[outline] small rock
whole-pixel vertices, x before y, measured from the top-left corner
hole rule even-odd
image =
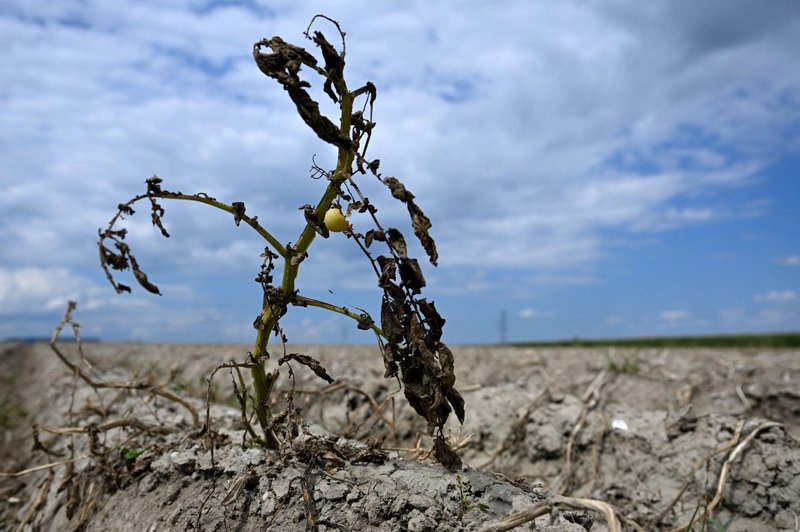
[[[265,516],[273,514],[275,510],[276,506],[276,500],[272,494],[273,493],[267,491],[262,498],[261,510],[261,514]]]
[[[350,490],[348,486],[341,484],[336,484],[327,483],[319,485],[320,494],[323,498],[331,501],[336,500],[343,498],[347,495]]]
[[[181,472],[185,474],[189,474],[193,472],[198,458],[191,451],[186,451],[184,452],[174,452],[170,454],[170,460],[173,466]]]
[[[199,471],[203,473],[211,472],[214,468],[211,458],[211,452],[209,451],[202,454],[197,457],[197,462],[196,466]]]
[[[410,532],[414,532],[431,531],[436,529],[436,523],[434,522],[427,516],[418,510],[416,508],[410,512],[407,527]]]
[[[156,473],[168,473],[172,467],[172,463],[170,459],[170,456],[165,454],[161,456],[157,459],[151,462],[150,467],[151,470]]]
[[[272,483],[272,489],[279,501],[282,500],[285,496],[289,494],[292,481],[302,476],[302,473],[296,469],[291,468],[284,471],[284,474],[280,477],[275,479]]]
[[[425,510],[433,505],[433,501],[429,497],[425,497],[421,495],[415,494],[411,494],[408,498],[408,504],[413,507],[424,511]]]
[[[159,476],[156,474],[150,474],[141,479],[139,485],[139,493],[141,494],[148,493],[152,491],[158,486],[159,482]]]
[[[364,494],[357,488],[353,488],[348,491],[346,495],[346,502],[351,503],[361,500]]]

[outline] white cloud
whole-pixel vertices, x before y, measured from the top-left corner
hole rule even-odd
[[[452,264],[491,266],[514,264],[545,267],[588,263],[604,255],[605,242],[597,232],[607,227],[662,230],[715,219],[709,207],[674,208],[668,202],[697,188],[743,182],[760,167],[734,164],[715,146],[685,144],[655,149],[689,124],[730,144],[751,131],[737,125],[755,93],[764,101],[775,91],[798,80],[783,68],[772,68],[783,56],[764,43],[781,39],[784,33],[749,30],[736,35],[737,53],[698,55],[692,62],[680,63],[688,43],[672,36],[705,19],[695,13],[685,20],[683,9],[641,9],[621,4],[609,11],[568,3],[551,6],[519,5],[503,10],[477,4],[464,12],[419,17],[420,3],[401,8],[373,7],[373,20],[351,25],[349,62],[355,76],[374,79],[380,91],[374,153],[382,157],[386,170],[401,175],[437,223],[435,231]],[[6,113],[36,145],[54,151],[52,166],[23,198],[40,197],[55,182],[70,182],[73,195],[86,192],[94,213],[105,212],[130,191],[138,191],[143,178],[156,171],[174,188],[201,188],[216,196],[238,197],[265,178],[277,203],[315,195],[313,183],[303,178],[309,156],[320,149],[278,87],[256,70],[247,50],[267,29],[298,39],[308,14],[283,6],[269,16],[238,6],[202,11],[142,2],[122,15],[98,2],[89,9],[74,5],[65,13],[38,12],[23,2],[12,9],[26,16],[3,19],[15,42],[7,68],[15,68]],[[608,169],[602,161],[638,152],[661,168],[646,176],[631,168]],[[9,172],[41,175],[37,156],[12,162]],[[760,70],[773,83],[744,99],[740,94]],[[356,5],[338,9],[343,22],[364,19]],[[783,113],[763,107],[762,120],[780,120]],[[443,95],[452,90],[466,98],[466,106]],[[59,24],[65,17],[85,21],[86,27]],[[63,44],[53,53],[45,33]],[[692,47],[717,46],[698,36]],[[43,139],[34,136],[46,124],[50,131]],[[275,134],[267,124],[280,124],[282,134]],[[646,43],[659,45],[644,57]],[[455,38],[462,35],[482,36],[480,40]],[[46,20],[44,28],[27,20]]]
[[[8,315],[26,313],[48,312],[58,310],[66,310],[67,299],[76,299],[80,296],[92,291],[93,287],[89,282],[73,275],[64,268],[51,268],[47,269],[30,267],[28,268],[14,269],[0,268],[0,314]]]
[[[661,321],[672,323],[689,319],[691,317],[691,313],[686,310],[664,310],[659,313],[659,317]]]
[[[518,316],[523,319],[544,318],[548,318],[553,317],[553,313],[539,310],[531,308],[526,308],[519,311]]]
[[[796,300],[798,296],[794,290],[772,290],[762,294],[758,294],[753,297],[755,302],[764,303],[784,303]]]
[[[403,180],[433,221],[432,233],[440,246],[444,292],[486,292],[503,284],[495,272],[514,272],[521,280],[514,295],[538,285],[533,276],[556,285],[593,277],[592,266],[612,254],[621,232],[654,233],[727,219],[739,208],[718,195],[726,189],[750,185],[787,144],[784,131],[799,118],[788,95],[800,90],[800,71],[794,68],[798,21],[797,10],[737,0],[735,9],[715,2],[699,8],[691,2],[587,4],[580,2],[490,4],[470,1],[460,10],[419,0],[400,4],[356,2],[330,6],[330,15],[341,21],[348,34],[348,66],[353,86],[369,79],[377,84],[376,127],[369,154],[382,159],[382,170]],[[121,11],[104,1],[62,2],[56,7],[21,0],[5,2],[0,27],[8,46],[0,70],[4,85],[0,151],[0,243],[4,268],[79,271],[96,268],[95,230],[109,220],[117,203],[144,190],[142,181],[154,172],[165,178],[165,188],[189,192],[204,191],[226,202],[241,201],[284,242],[295,240],[302,218],[296,207],[317,200],[323,185],[308,178],[311,155],[329,166],[333,158],[302,122],[284,92],[256,69],[250,53],[253,41],[276,34],[313,49],[301,34],[315,10],[292,2],[271,2],[270,7],[141,1]],[[181,268],[209,272],[218,268],[251,269],[253,240],[234,230],[230,218],[199,205],[181,206],[166,202],[166,223],[173,237],[166,243],[150,225],[146,204],[129,224],[133,249],[148,274],[160,278]],[[358,288],[337,248],[329,246],[311,256],[323,259],[330,274],[302,274],[311,287]],[[408,224],[383,188],[364,184],[388,225]],[[800,259],[790,255],[780,264],[797,265]],[[737,10],[748,13],[748,20],[732,17]],[[333,109],[323,96],[323,110]]]
[[[776,328],[790,327],[796,329],[800,323],[800,317],[797,312],[792,312],[784,309],[774,308],[766,308],[759,311],[754,318],[754,323],[761,327]]]
[[[800,266],[800,255],[790,255],[777,258],[776,261],[779,264],[787,266]]]

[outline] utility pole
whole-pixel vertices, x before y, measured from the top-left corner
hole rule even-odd
[[[508,321],[507,314],[506,310],[501,310],[500,315],[499,323],[500,335],[500,340],[501,344],[505,344],[507,341],[508,325]]]

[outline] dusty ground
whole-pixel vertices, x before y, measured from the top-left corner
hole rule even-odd
[[[695,531],[707,512],[706,530],[749,531],[800,530],[800,352],[787,350],[628,350],[555,348],[465,347],[455,349],[458,386],[467,401],[467,421],[448,428],[466,466],[454,472],[423,459],[430,440],[424,433],[424,422],[409,409],[395,381],[383,380],[383,365],[376,348],[345,346],[292,346],[289,350],[317,357],[337,381],[328,385],[297,365],[295,404],[303,409],[308,426],[281,460],[257,449],[242,449],[243,435],[227,369],[217,373],[212,385],[211,425],[221,434],[214,440],[200,431],[205,417],[206,376],[219,364],[246,353],[246,346],[86,344],[94,369],[82,368],[97,378],[162,384],[166,395],[153,396],[145,386],[135,392],[113,389],[96,391],[76,381],[46,345],[0,344],[1,472],[10,473],[46,464],[67,463],[18,476],[0,478],[0,530],[18,528],[34,530],[263,530],[348,529],[417,530],[502,529],[504,516],[533,507],[544,508],[542,517],[521,527],[542,530],[609,530],[603,509],[612,510],[622,530],[684,530],[696,512]],[[33,450],[32,423],[38,424],[40,448]],[[196,398],[183,405],[171,401],[168,394]],[[64,344],[64,352],[77,361],[74,346]],[[132,427],[133,418],[146,424]]]

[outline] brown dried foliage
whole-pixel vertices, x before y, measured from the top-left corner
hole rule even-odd
[[[416,202],[415,197],[397,177],[381,177],[379,159],[367,160],[366,153],[375,125],[371,117],[378,89],[370,82],[351,92],[344,81],[345,53],[344,34],[336,22],[319,14],[312,23],[319,17],[334,24],[342,40],[341,53],[318,31],[304,33],[321,51],[324,66],[309,52],[276,36],[256,42],[252,50],[256,65],[267,76],[277,81],[288,94],[301,118],[318,137],[338,149],[340,161],[351,161],[350,167],[330,171],[314,166],[311,177],[326,177],[337,193],[336,203],[346,207],[346,213],[367,213],[375,226],[363,234],[348,230],[344,234],[354,241],[371,263],[376,274],[378,287],[383,290],[379,331],[366,311],[357,316],[343,308],[325,304],[327,308],[357,319],[359,328],[377,330],[387,376],[399,378],[403,383],[405,396],[418,414],[427,420],[429,434],[436,436],[432,452],[445,465],[460,464],[458,457],[443,439],[443,426],[452,411],[462,423],[464,419],[464,400],[455,388],[454,357],[442,340],[445,321],[432,302],[420,297],[426,281],[418,261],[408,255],[408,245],[401,231],[393,227],[385,229],[378,221],[376,207],[361,192],[353,176],[369,172],[388,188],[392,196],[407,207],[413,231],[431,263],[437,266],[438,256],[435,241],[430,234],[431,222]],[[164,212],[157,200],[161,198],[200,201],[231,212],[237,227],[242,220],[258,231],[262,230],[256,219],[247,217],[244,203],[224,204],[202,193],[191,196],[161,190],[161,178],[154,176],[147,180],[147,192],[118,207],[118,212],[106,230],[100,232],[100,262],[116,292],[129,292],[130,288],[115,281],[111,272],[130,268],[138,282],[148,291],[160,293],[141,270],[124,239],[127,232],[113,228],[118,219],[133,214],[132,204],[146,198],[151,202],[151,219],[165,237],[169,236],[161,222]],[[265,265],[255,280],[263,287],[265,308],[278,309],[278,319],[290,305],[307,305],[309,298],[298,303],[298,293],[273,285],[272,259],[278,257],[267,248]],[[341,127],[322,114],[318,103],[309,92],[311,84],[299,76],[304,66],[324,79],[322,91],[343,109]],[[301,207],[308,228],[326,239],[330,235],[317,210],[308,204]],[[294,361],[304,365],[328,382],[333,380],[318,362],[307,355],[291,354],[283,357],[279,363]],[[286,262],[285,267],[297,266],[306,254],[294,252],[290,244],[283,247],[264,236]],[[363,96],[363,107],[348,116],[345,111]],[[374,257],[370,249],[381,242],[386,250]],[[277,321],[274,332],[285,340]],[[258,318],[255,327],[263,326]]]

